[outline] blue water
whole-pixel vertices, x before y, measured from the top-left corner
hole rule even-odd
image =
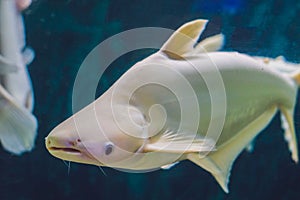
[[[72,114],[72,90],[77,71],[87,54],[99,43],[109,37],[122,31],[134,28],[150,26],[175,29],[184,23],[193,19],[205,18],[210,20],[203,37],[222,32],[226,35],[226,44],[224,50],[235,50],[252,55],[259,55],[273,57],[282,55],[292,62],[300,62],[300,7],[297,1],[281,1],[277,0],[249,1],[236,0],[204,1],[200,0],[186,1],[167,0],[158,2],[148,0],[142,1],[100,0],[42,0],[34,1],[31,7],[24,13],[27,30],[27,43],[36,51],[36,59],[29,67],[34,87],[36,101],[34,113],[39,121],[38,136],[34,150],[19,157],[0,150],[0,199],[6,200],[61,199],[197,199],[300,199],[299,185],[300,179],[300,165],[295,164],[291,161],[287,146],[284,141],[278,114],[270,125],[258,136],[253,153],[243,152],[236,161],[233,167],[229,185],[230,193],[225,195],[212,176],[199,167],[188,161],[182,162],[170,170],[162,170],[144,174],[130,174],[103,167],[106,176],[96,167],[87,165],[72,163],[70,169],[62,161],[51,156],[44,147],[44,139],[53,128]],[[151,53],[151,50],[133,52],[124,56],[112,64],[100,81],[97,95],[101,94],[133,64]],[[300,115],[299,104],[297,104],[295,116],[296,129],[299,137],[300,129]]]

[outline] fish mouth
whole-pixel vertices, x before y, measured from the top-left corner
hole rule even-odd
[[[82,155],[83,153],[80,149],[73,145],[75,144],[69,141],[60,140],[60,139],[53,137],[47,137],[46,139],[45,137],[45,142],[47,150],[52,154],[63,154],[78,155]]]
[[[61,152],[69,154],[79,155],[83,154],[82,153],[80,150],[68,147],[49,147],[48,150],[54,152]]]
[[[52,146],[47,148],[50,154],[60,159],[73,162],[89,164],[93,164],[99,166],[104,166],[103,163],[102,163],[96,159],[91,155],[87,152],[79,150],[79,149],[67,147],[56,147]]]
[[[72,142],[68,141],[60,140],[56,138],[51,137],[47,137],[49,138],[46,138],[46,148],[52,156],[53,156],[60,159],[68,161],[80,163],[91,164],[99,166],[104,166],[102,162],[99,161],[87,151],[87,149],[82,146],[72,146],[74,145]]]

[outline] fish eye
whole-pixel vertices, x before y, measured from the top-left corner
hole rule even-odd
[[[104,149],[105,155],[109,155],[110,154],[113,152],[114,144],[111,142],[107,142],[104,147]]]

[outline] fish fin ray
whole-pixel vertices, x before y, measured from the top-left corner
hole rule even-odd
[[[201,152],[205,152],[214,151],[215,149],[215,143],[212,139],[200,137],[199,136],[187,133],[178,133],[170,131],[166,131],[165,133],[152,140],[147,144],[145,146],[144,151],[147,152],[151,152],[156,151],[174,153],[182,153]]]
[[[1,96],[0,105],[1,109],[0,116],[0,140],[4,149],[14,154],[19,155],[26,151],[32,150],[36,136],[37,123],[36,119],[28,110],[21,106],[16,102],[14,100],[8,92],[6,92],[4,88],[0,85],[0,98]]]

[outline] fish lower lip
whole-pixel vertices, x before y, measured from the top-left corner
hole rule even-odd
[[[62,151],[68,153],[80,154],[82,152],[78,150],[73,148],[68,148],[54,147],[50,147],[49,150],[52,151]]]

